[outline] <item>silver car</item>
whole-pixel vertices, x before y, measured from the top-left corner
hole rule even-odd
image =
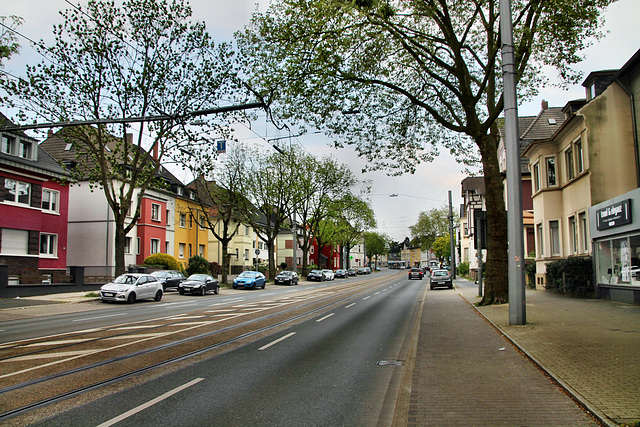
[[[114,281],[102,286],[100,292],[100,299],[104,302],[117,302],[115,301],[127,302],[131,304],[140,299],[152,298],[157,301],[161,301],[163,294],[163,288],[162,284],[157,278],[149,274],[131,273],[127,273],[117,277]]]
[[[453,284],[451,276],[448,270],[441,269],[431,270],[430,281],[430,289],[434,289],[437,286],[446,286],[451,289],[453,289]]]

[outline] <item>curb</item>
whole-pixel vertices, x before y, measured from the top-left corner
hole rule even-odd
[[[508,335],[508,333],[495,323],[480,310],[460,292],[457,293],[480,315],[491,325],[505,338],[534,364],[544,372],[576,402],[585,410],[591,414],[595,419],[603,425],[609,427],[615,427],[619,425],[610,419],[599,410],[583,399],[582,395],[575,390],[568,384],[556,375],[553,371],[522,347]]]

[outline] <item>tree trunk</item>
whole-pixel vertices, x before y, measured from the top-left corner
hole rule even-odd
[[[228,273],[229,257],[227,256],[228,248],[228,241],[224,240],[221,240],[221,248],[222,252],[221,261],[221,282],[219,283],[226,285],[228,280]]]
[[[126,272],[125,259],[125,244],[126,240],[124,220],[125,220],[125,215],[118,213],[114,213],[115,235],[115,245],[114,249],[115,253],[115,267],[114,278]]]
[[[490,134],[482,137],[479,146],[481,150],[484,173],[485,192],[487,223],[487,250],[484,294],[480,305],[485,305],[508,302],[508,268],[507,253],[508,249],[507,226],[507,219],[505,207],[503,178],[500,172],[498,161],[496,154],[498,141],[494,135]]]

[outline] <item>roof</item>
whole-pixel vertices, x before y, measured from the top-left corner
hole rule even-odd
[[[68,176],[68,174],[44,148],[40,145],[36,139],[27,135],[22,131],[2,131],[0,132],[14,135],[24,140],[25,139],[32,141],[37,148],[37,160],[32,160],[5,153],[0,153],[0,163],[11,167],[23,169],[49,176],[59,178]],[[10,125],[15,125],[7,117],[0,113],[0,121]]]
[[[463,194],[468,191],[474,191],[478,194],[485,195],[485,184],[483,175],[478,177],[468,177],[462,180],[461,184],[462,188],[462,192]]]

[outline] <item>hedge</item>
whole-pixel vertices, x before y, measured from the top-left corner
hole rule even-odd
[[[175,270],[182,271],[182,266],[173,256],[166,254],[162,253],[158,253],[149,256],[144,260],[144,264],[150,266],[161,266],[165,269],[170,270]]]
[[[592,257],[588,256],[572,256],[567,258],[554,261],[546,264],[546,288],[554,291],[558,293],[579,296],[592,296],[594,292],[593,281],[593,270]]]

